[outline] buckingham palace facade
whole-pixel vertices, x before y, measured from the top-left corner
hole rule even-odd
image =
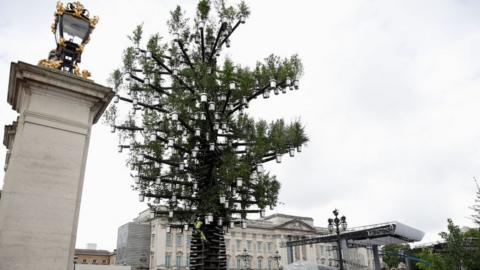
[[[236,270],[251,269],[278,270],[291,263],[301,261],[316,265],[337,267],[337,255],[334,243],[324,243],[287,248],[283,244],[290,240],[296,240],[328,234],[327,228],[314,226],[312,218],[281,214],[274,214],[257,220],[249,220],[246,229],[238,228],[231,229],[225,234],[227,253],[227,269]],[[150,225],[150,241],[145,241],[149,246],[150,253],[147,262],[150,270],[189,270],[189,259],[191,232],[172,228],[167,232],[166,228],[167,220],[163,218],[153,218],[148,211],[143,211],[133,222]],[[344,258],[346,262],[346,269],[373,269],[373,256],[370,250],[361,247],[343,250]]]

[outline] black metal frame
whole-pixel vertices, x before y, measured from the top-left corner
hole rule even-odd
[[[240,268],[242,269],[250,269],[247,265],[248,259],[254,258],[253,257],[253,256],[249,254],[248,253],[246,249],[244,248],[243,252],[240,256],[239,254],[238,257],[241,257],[244,263],[244,265],[245,267]]]
[[[279,263],[281,259],[281,255],[280,257],[279,252],[278,249],[275,253],[275,255],[271,257],[276,261],[277,266],[277,270],[279,269]]]
[[[336,234],[336,240],[338,248],[337,247],[339,262],[340,270],[344,270],[343,262],[343,258],[341,250],[341,242],[342,238],[340,236],[340,230],[345,231],[346,229],[346,217],[344,216],[340,216],[342,217],[338,218],[339,213],[337,209],[336,208],[333,212],[335,218],[331,219],[333,218],[328,219],[328,226],[329,230],[331,233],[335,232]]]

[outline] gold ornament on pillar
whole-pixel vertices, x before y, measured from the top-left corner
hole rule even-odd
[[[90,35],[98,22],[99,16],[94,16],[90,17],[89,11],[78,1],[64,5],[62,2],[57,2],[56,9],[54,14],[55,20],[51,27],[52,31],[55,35],[57,45],[55,50],[50,51],[48,59],[39,60],[39,65],[45,66],[51,68],[61,70],[87,79],[91,74],[86,70],[81,71],[78,65],[81,61],[81,55],[84,50],[85,46],[90,40]]]

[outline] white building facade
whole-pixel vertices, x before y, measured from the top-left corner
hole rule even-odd
[[[318,265],[336,267],[337,263],[336,243],[324,243],[287,248],[283,244],[288,241],[313,237],[328,233],[328,229],[321,227],[314,227],[312,218],[278,214],[274,214],[261,219],[249,221],[246,229],[238,228],[231,229],[225,234],[228,261],[227,266],[230,270],[251,269],[277,270],[293,262],[304,261]],[[191,231],[184,231],[172,228],[169,234],[165,228],[167,221],[162,218],[157,218],[150,221],[151,225],[150,258],[150,269],[157,270],[173,269],[178,270],[187,270],[189,266],[189,258]],[[373,256],[371,250],[364,248],[348,248],[344,247],[343,252],[346,269],[373,269]]]

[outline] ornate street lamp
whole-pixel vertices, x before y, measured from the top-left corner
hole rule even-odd
[[[339,212],[336,208],[333,212],[333,213],[335,215],[335,219],[329,218],[328,221],[328,228],[331,234],[335,232],[337,236],[338,254],[339,260],[340,270],[344,270],[343,263],[343,259],[341,249],[341,243],[340,232],[342,231],[346,231],[347,227],[346,217],[342,215],[339,219],[338,216]]]
[[[80,2],[76,1],[65,6],[61,2],[57,2],[55,15],[55,20],[52,26],[52,31],[55,35],[56,43],[57,44],[56,49],[51,51],[47,60],[41,60],[39,64],[52,68],[64,71],[87,78],[91,75],[89,72],[85,70],[81,73],[78,65],[81,61],[81,55],[84,49],[85,45],[89,42],[89,38],[99,19],[98,16],[93,16],[91,19],[88,11]]]
[[[242,269],[249,269],[249,267],[248,263],[252,257],[250,254],[249,255],[246,249],[244,249],[242,254],[238,256],[241,257],[244,262],[244,268]]]
[[[278,270],[280,266],[279,265],[280,259],[281,261],[281,255],[280,257],[279,252],[278,250],[274,253],[276,254],[272,257],[276,262],[277,269],[276,267],[277,270]]]

